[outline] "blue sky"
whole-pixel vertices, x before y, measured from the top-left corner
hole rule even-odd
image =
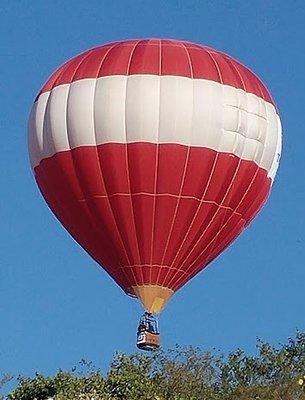
[[[305,215],[304,211],[305,131],[305,54],[304,50],[305,28],[305,2],[300,0],[294,2],[257,0],[253,2],[236,1],[101,1],[14,1],[2,0],[0,7],[0,111],[1,142],[0,179],[2,193],[0,199],[0,372],[30,375],[36,371],[51,374],[60,368],[69,369],[82,358],[87,358],[106,371],[115,350],[134,352],[135,330],[142,309],[135,301],[125,296],[107,275],[89,258],[60,225],[44,203],[36,187],[29,165],[27,150],[27,119],[35,94],[51,72],[68,58],[93,46],[118,39],[149,37],[165,37],[183,39],[205,44],[228,53],[243,62],[260,76],[269,88],[280,110],[284,131],[283,157],[270,200],[256,220],[238,240],[206,270],[176,294],[160,318],[164,347],[170,347],[176,343],[210,348],[215,347],[226,352],[238,346],[250,352],[254,352],[256,336],[276,344],[282,342],[298,328],[305,330]]]

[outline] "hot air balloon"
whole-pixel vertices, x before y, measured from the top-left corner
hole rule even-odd
[[[260,79],[247,68],[231,57],[214,49],[189,42],[159,39],[121,41],[93,48],[67,61],[45,83],[34,102],[29,121],[29,150],[31,163],[39,189],[52,211],[73,237],[99,265],[103,267],[126,293],[139,299],[146,311],[139,328],[143,348],[159,347],[158,329],[153,316],[160,312],[172,295],[217,257],[249,224],[267,200],[278,166],[281,150],[281,125],[277,109],[268,91]]]

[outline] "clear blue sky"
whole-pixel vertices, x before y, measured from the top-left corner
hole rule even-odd
[[[134,352],[135,330],[142,307],[125,295],[71,238],[52,215],[39,194],[30,169],[27,151],[27,118],[36,92],[51,72],[62,62],[87,48],[118,39],[149,37],[166,37],[189,40],[205,44],[228,53],[244,63],[260,75],[271,91],[280,109],[284,131],[284,144],[282,161],[269,203],[248,230],[206,270],[198,276],[175,296],[161,316],[161,325],[164,346],[169,347],[177,343],[207,348],[216,347],[225,352],[238,346],[250,352],[254,351],[257,336],[277,344],[293,334],[296,328],[305,329],[305,188],[305,77],[305,4],[303,0],[288,1],[155,1],[122,0],[50,1],[18,1],[2,0],[0,7],[0,127],[1,131],[0,264],[0,372],[31,375],[36,371],[53,374],[58,368],[69,369],[84,357],[106,370],[115,350]]]

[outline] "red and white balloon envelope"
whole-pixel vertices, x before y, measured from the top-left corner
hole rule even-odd
[[[281,125],[277,109],[268,91],[260,79],[247,68],[231,57],[211,48],[188,42],[159,39],[144,39],[111,43],[91,49],[71,59],[58,69],[45,83],[34,102],[29,121],[29,149],[31,162],[38,185],[49,207],[77,242],[105,269],[127,294],[138,297],[148,313],[159,313],[172,295],[220,254],[247,226],[266,202],[277,170],[281,151]]]

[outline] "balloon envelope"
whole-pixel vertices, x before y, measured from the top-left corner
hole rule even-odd
[[[171,40],[147,39],[112,43],[89,50],[65,63],[47,81],[36,98],[29,121],[29,147],[31,162],[39,188],[53,212],[80,245],[107,271],[126,293],[137,296],[148,311],[159,312],[171,296],[226,248],[244,229],[255,216],[267,199],[278,165],[281,149],[281,127],[277,110],[266,87],[251,71],[229,56],[212,49],[191,43]]]

